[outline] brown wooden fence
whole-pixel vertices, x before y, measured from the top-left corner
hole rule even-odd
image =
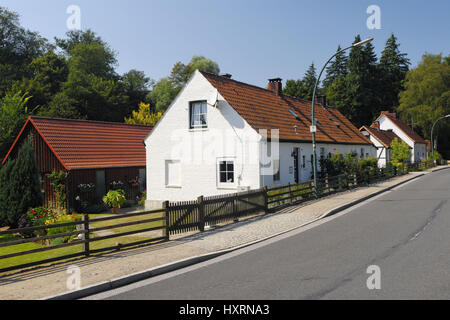
[[[242,217],[259,214],[274,212],[288,206],[297,205],[303,202],[326,196],[338,192],[405,174],[412,170],[421,170],[430,167],[433,163],[422,163],[414,166],[391,167],[387,169],[368,169],[357,174],[346,174],[318,179],[316,189],[311,181],[303,183],[263,188],[239,193],[206,197],[201,196],[195,201],[165,202],[163,208],[156,210],[90,219],[88,215],[84,215],[82,221],[30,227],[26,228],[0,231],[0,236],[19,234],[33,234],[37,231],[43,231],[44,236],[33,236],[0,243],[0,248],[10,247],[23,244],[46,241],[58,238],[81,235],[81,239],[67,243],[63,243],[36,249],[22,251],[8,250],[10,252],[0,256],[0,261],[21,256],[32,255],[63,248],[78,246],[79,250],[66,254],[61,254],[56,257],[36,259],[30,262],[12,265],[0,269],[0,273],[7,271],[83,256],[134,246],[169,240],[169,235],[193,231],[204,231],[205,226],[235,221]],[[142,240],[135,240],[122,244],[118,243],[99,248],[91,248],[93,243],[157,230],[161,230],[162,235],[157,237],[147,237]],[[76,225],[76,231],[46,235],[46,230]],[[121,223],[97,226],[102,222],[133,217],[137,219]],[[127,230],[117,233],[105,234],[105,231],[120,228]]]

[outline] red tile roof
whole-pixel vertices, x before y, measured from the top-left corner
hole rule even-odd
[[[362,130],[360,131],[365,130],[370,133],[373,137],[379,141],[384,147],[389,148],[393,140],[396,138],[401,142],[402,140],[401,138],[397,136],[394,132],[385,130],[381,130],[376,128],[364,126],[359,129]]]
[[[200,71],[203,76],[214,86],[225,99],[255,130],[264,129],[279,129],[279,140],[311,142],[312,138],[310,130],[311,122],[311,102],[302,100],[289,96],[283,94],[279,95],[272,91],[240,82],[224,77]],[[315,112],[315,116],[318,121],[317,126],[316,138],[317,142],[328,143],[357,144],[371,144],[371,142],[336,109],[316,105]],[[298,117],[297,120],[289,111],[290,108]],[[297,126],[296,132],[293,126]],[[270,131],[268,135],[270,139]]]
[[[57,119],[42,117],[33,117],[29,117],[22,130],[30,123],[34,126],[37,131],[43,138],[55,155],[67,170],[73,169],[90,168],[116,167],[133,166],[146,166],[146,156],[145,147],[143,141],[147,135],[152,131],[153,126],[134,125],[119,123],[66,119]],[[20,133],[3,162],[4,163],[20,137]]]
[[[403,121],[395,117],[391,114],[386,112],[382,112],[378,118],[374,121],[378,121],[383,115],[387,117],[390,120],[401,130],[410,138],[415,142],[417,143],[421,143],[426,144],[426,141],[419,135],[409,126]]]

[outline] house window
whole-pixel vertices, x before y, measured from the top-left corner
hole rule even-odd
[[[364,148],[361,148],[361,159],[364,158]]]
[[[205,101],[201,102],[191,102],[190,105],[190,127],[191,129],[200,128],[207,128],[207,105]]]
[[[180,160],[166,160],[165,163],[165,179],[166,187],[181,187],[181,165]]]
[[[273,160],[273,167],[274,171],[273,178],[274,181],[279,181],[280,179],[280,161],[278,160]]]
[[[305,168],[306,166],[306,159],[304,154],[302,157],[302,167]]]
[[[234,160],[230,159],[219,159],[218,162],[218,179],[219,185],[233,185],[235,181],[234,174]]]

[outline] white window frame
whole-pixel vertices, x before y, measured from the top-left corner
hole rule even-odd
[[[208,107],[206,101],[191,101],[189,104],[189,128],[192,129],[204,129],[208,128],[208,124],[207,111]],[[200,106],[200,111],[199,113],[195,115],[199,119],[194,119],[194,111],[195,106]],[[194,122],[199,121],[200,121],[202,116],[203,116],[205,120],[205,124],[197,123]]]
[[[234,157],[219,157],[221,158],[217,158],[217,166],[216,170],[217,178],[217,186],[220,188],[235,188],[237,184],[236,179],[237,181],[236,172],[236,158]],[[221,162],[232,162],[233,164],[233,182],[221,182],[221,172],[220,168]],[[227,172],[229,171],[224,171]]]

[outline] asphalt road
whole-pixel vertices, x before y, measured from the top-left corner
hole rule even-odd
[[[322,221],[312,228],[270,241],[263,244],[220,257],[202,264],[95,296],[95,298],[118,299],[260,299],[450,299],[450,168],[426,175],[353,208]],[[381,288],[369,290],[366,281],[372,274],[367,274],[367,268],[372,265],[379,266]]]

